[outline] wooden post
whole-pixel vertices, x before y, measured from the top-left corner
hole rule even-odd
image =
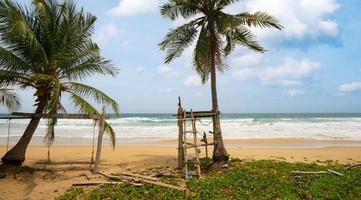
[[[179,96],[178,98],[179,102],[178,103],[178,116],[177,114],[178,122],[178,126],[179,130],[178,137],[178,169],[182,169],[184,165],[184,158],[183,141],[183,119],[182,121],[183,115],[183,110],[181,102],[181,98]]]
[[[205,144],[206,158],[208,159],[209,158],[208,155],[208,143],[207,136],[205,132],[203,132],[203,139],[202,140]]]
[[[201,178],[201,174],[200,163],[198,147],[197,142],[197,135],[196,122],[196,118],[194,118],[192,109],[191,112],[191,120],[192,130],[194,142],[194,147],[196,159],[197,167],[198,178]]]
[[[99,170],[100,159],[101,155],[101,151],[103,138],[104,130],[105,128],[104,127],[106,108],[107,107],[103,106],[102,111],[102,113],[99,118],[99,128],[98,141],[97,146],[96,157],[93,172],[95,174],[97,174]]]
[[[183,125],[182,123],[183,127],[183,143],[184,143],[182,148],[183,148],[184,163],[185,169],[186,180],[188,180],[188,167],[187,150],[186,144],[187,142],[187,136],[186,132],[187,126],[186,116],[186,112],[184,109],[183,114],[184,112]]]

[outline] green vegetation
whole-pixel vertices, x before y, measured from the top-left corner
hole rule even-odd
[[[92,40],[96,17],[79,9],[73,1],[41,0],[32,0],[31,7],[25,7],[12,0],[0,0],[0,88],[15,89],[25,89],[33,91],[35,99],[36,115],[46,114],[51,116],[60,112],[66,112],[62,102],[62,97],[68,97],[75,108],[81,113],[89,115],[100,114],[90,101],[106,105],[118,114],[119,110],[118,105],[112,98],[103,92],[91,86],[81,83],[86,79],[97,75],[116,76],[118,69],[113,66],[110,61],[100,56],[100,49]],[[40,121],[40,117],[34,117],[30,121],[21,138],[15,146],[1,158],[4,164],[20,165],[24,161],[27,147]],[[15,94],[3,89],[0,95],[0,102],[10,108],[18,108],[18,103]],[[47,138],[51,144],[55,136],[54,127],[57,122],[56,118],[49,118],[48,123]],[[105,122],[105,130],[111,137],[113,144],[115,143],[115,132],[109,124]]]
[[[240,162],[239,160],[233,160],[229,163],[230,169],[220,172],[212,172],[206,175],[200,180],[191,180],[188,184],[189,193],[188,196],[184,193],[151,185],[145,185],[138,187],[128,184],[123,184],[107,186],[102,186],[90,189],[84,189],[80,188],[74,189],[57,198],[57,200],[90,199],[346,199],[350,200],[355,199],[361,199],[361,169],[346,170],[344,166],[337,164],[332,164],[328,163],[323,165],[298,163],[291,163],[265,160],[261,161]],[[295,176],[289,172],[293,170],[318,171],[332,169],[344,174],[344,176],[338,176],[331,174],[313,175]]]

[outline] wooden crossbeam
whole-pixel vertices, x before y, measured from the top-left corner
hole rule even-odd
[[[215,144],[213,143],[203,144],[195,145],[191,143],[187,143],[187,144],[184,148],[190,149],[191,148],[200,147],[211,146]]]
[[[220,114],[220,112],[216,113],[218,112],[208,111],[197,111],[193,112],[193,117],[195,118],[208,117],[212,117],[218,114]],[[182,113],[175,115],[172,116],[181,116],[183,118],[191,118],[191,112],[189,112],[187,111],[185,116],[183,113]]]
[[[99,119],[100,117],[100,115],[95,115],[77,114],[57,114],[49,116],[50,115],[44,114],[40,115],[36,115],[33,113],[26,113],[18,112],[14,112],[10,114],[13,116],[15,116],[15,118],[19,117],[26,118],[32,118],[36,117],[45,118],[49,118],[66,119]],[[109,116],[104,117],[107,119],[109,119]],[[11,119],[11,116],[10,117]]]

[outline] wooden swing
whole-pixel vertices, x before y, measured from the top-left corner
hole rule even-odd
[[[80,162],[82,161],[74,162],[51,162],[50,155],[50,149],[51,145],[48,141],[47,146],[47,151],[48,157],[47,162],[39,162],[36,164],[88,164],[93,165],[93,173],[96,174],[99,172],[99,168],[101,153],[103,138],[105,127],[104,123],[106,119],[109,119],[109,116],[106,115],[106,109],[103,105],[102,113],[99,115],[72,114],[56,114],[51,116],[51,118],[64,119],[88,119],[99,120],[99,130],[98,135],[96,155],[94,161],[95,145],[95,136],[96,128],[94,124],[92,143],[91,162]],[[8,119],[8,125],[6,151],[9,151],[10,136],[11,128],[11,119],[31,119],[35,117],[48,118],[50,117],[48,115],[44,114],[37,116],[33,113],[28,113],[12,112],[11,116],[5,117],[0,117],[0,119]]]

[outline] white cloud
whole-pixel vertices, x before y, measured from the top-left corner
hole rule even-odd
[[[247,1],[242,1],[229,8],[229,12],[236,13],[246,11],[252,12],[261,11],[267,12],[277,18],[284,27],[284,31],[272,31],[265,29],[255,29],[256,35],[262,40],[273,39],[273,41],[278,41],[281,39],[299,39],[307,37],[316,37],[324,35],[329,36],[336,36],[338,33],[338,24],[330,17],[341,5],[335,0],[259,0],[245,0]]]
[[[231,65],[241,67],[233,73],[233,76],[235,79],[245,81],[257,77],[258,73],[256,69],[254,68],[260,63],[262,59],[262,55],[260,54],[251,53],[239,57],[237,58],[233,58],[231,61]]]
[[[99,28],[96,32],[94,36],[95,41],[99,44],[99,45],[104,46],[108,45],[113,39],[123,35],[123,34],[118,28],[115,24],[108,24]]]
[[[157,69],[158,73],[159,74],[167,78],[178,77],[179,75],[179,73],[175,72],[173,68],[167,65],[161,65],[160,67],[159,65]]]
[[[108,11],[108,14],[115,16],[133,16],[139,14],[143,14],[157,11],[159,8],[160,1],[158,0],[121,0],[117,6],[113,8]]]
[[[338,90],[339,92],[345,94],[343,93],[348,93],[356,91],[361,90],[361,82],[353,82],[351,83],[346,83],[341,85]]]
[[[231,62],[232,62],[232,65],[247,67],[253,66],[259,64],[261,62],[262,58],[262,54],[258,53],[251,53],[247,54],[237,58],[233,58]]]
[[[320,68],[320,63],[312,61],[306,58],[301,60],[297,60],[293,58],[285,58],[283,63],[281,65],[274,67],[269,67],[265,68],[257,67],[258,61],[254,62],[250,65],[245,67],[241,67],[233,73],[233,78],[243,81],[254,79],[258,80],[266,85],[277,85],[284,86],[301,85],[303,80],[312,74],[316,70]]]
[[[302,90],[290,89],[292,90],[288,90],[287,92],[288,96],[293,97],[300,96],[306,94],[306,92]]]
[[[279,66],[275,67],[270,67],[263,71],[260,77],[263,83],[273,85],[280,85],[284,86],[293,85],[300,85],[302,80],[303,79],[309,76],[315,70],[320,68],[320,63],[316,62],[314,62],[306,58],[299,61],[292,58],[285,58],[283,64]]]
[[[193,75],[189,76],[184,82],[184,85],[188,87],[196,87],[202,85],[202,82],[199,76],[195,75]]]
[[[242,81],[245,81],[257,78],[259,74],[259,70],[255,68],[247,67],[243,67],[239,69],[235,71],[234,71],[232,75],[234,79]]]
[[[142,73],[145,69],[146,68],[139,66],[141,67],[137,67],[136,69],[137,73]]]

